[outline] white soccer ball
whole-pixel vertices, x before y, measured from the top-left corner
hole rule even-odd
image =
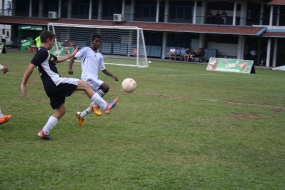
[[[134,91],[136,89],[137,85],[135,80],[131,78],[127,78],[123,80],[122,84],[122,88],[124,92],[130,93]]]
[[[153,63],[150,61],[148,61],[148,63]]]

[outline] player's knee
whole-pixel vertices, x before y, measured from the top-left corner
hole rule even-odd
[[[100,89],[105,93],[107,93],[108,92],[110,87],[109,86],[108,84],[104,83],[100,86]]]

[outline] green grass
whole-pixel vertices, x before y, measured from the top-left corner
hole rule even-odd
[[[49,100],[45,94],[37,70],[32,75],[27,85],[28,97],[22,97],[20,87],[23,74],[33,55],[32,53],[9,52],[1,55],[1,63],[9,66],[10,72],[6,74],[0,74],[0,106],[4,114],[12,114],[12,120],[0,126],[0,190],[20,189],[25,190],[52,189],[67,190],[73,189],[84,190],[96,189],[113,190],[131,189],[160,190],[207,189],[265,189],[285,189],[285,127],[285,103],[284,72],[256,68],[256,74],[246,74],[206,71],[206,65],[180,62],[161,62],[153,60],[149,67],[141,69],[136,68],[107,65],[108,69],[120,79],[118,83],[100,72],[100,78],[110,85],[111,89],[104,99],[109,100],[119,96],[118,106],[109,114],[104,114],[99,117],[93,114],[86,117],[84,128],[78,125],[75,113],[86,108],[91,101],[81,92],[76,92],[66,100],[67,113],[51,132],[52,140],[48,141],[39,139],[37,135],[50,115],[54,113],[49,104]],[[123,93],[121,89],[121,81],[128,77],[134,78],[139,86],[132,94]],[[61,74],[67,76],[68,64],[64,63],[57,66]],[[80,67],[77,63],[74,67],[74,77],[80,78]]]

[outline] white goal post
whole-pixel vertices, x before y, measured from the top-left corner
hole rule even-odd
[[[128,26],[113,26],[91,25],[72,24],[56,23],[48,23],[48,30],[49,30],[56,34],[56,47],[53,48],[54,54],[58,56],[58,55],[66,53],[70,53],[71,49],[77,46],[81,48],[85,46],[91,46],[91,36],[95,33],[101,34],[102,39],[101,46],[99,50],[103,55],[105,64],[110,64],[126,66],[143,67],[148,67],[148,63],[145,44],[143,30],[142,28]],[[137,53],[133,55],[135,48]]]

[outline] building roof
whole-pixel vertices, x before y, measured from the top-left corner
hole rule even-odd
[[[205,25],[173,23],[165,23],[143,22],[123,22],[105,21],[107,20],[102,21],[94,20],[70,19],[66,19],[50,20],[46,18],[40,18],[20,17],[2,16],[0,19],[0,23],[15,24],[22,23],[36,25],[46,25],[50,22],[72,24],[79,24],[94,25],[117,26],[136,26],[145,30],[153,31],[180,32],[200,33],[211,34],[225,34],[240,35],[244,35],[259,36],[265,31],[266,27],[244,26],[219,25]]]
[[[285,38],[285,33],[279,32],[266,32],[262,34],[262,37],[274,37],[281,38]]]
[[[285,0],[272,0],[267,4],[270,5],[285,5]]]

